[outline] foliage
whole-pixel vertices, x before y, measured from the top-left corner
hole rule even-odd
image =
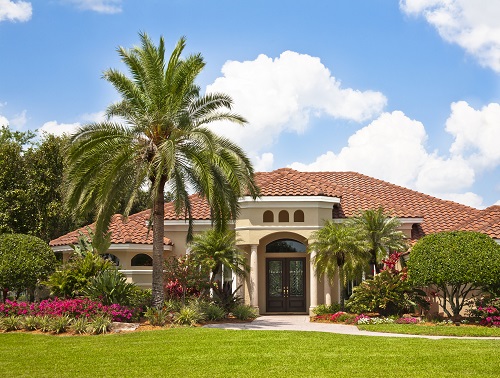
[[[0,317],[17,316],[47,316],[56,317],[67,316],[71,318],[78,318],[83,317],[88,318],[92,318],[101,314],[110,317],[115,321],[127,322],[134,317],[134,310],[127,307],[114,304],[107,306],[99,302],[85,298],[75,299],[56,299],[42,300],[38,303],[17,302],[7,300],[4,304],[0,304]]]
[[[131,289],[128,299],[129,301],[128,306],[134,308],[138,309],[142,312],[149,306],[151,306],[151,300],[152,296],[151,289],[142,289],[135,284]]]
[[[377,273],[381,270],[379,265],[384,258],[388,257],[391,252],[399,252],[406,251],[408,247],[404,234],[398,230],[400,223],[398,219],[385,213],[383,206],[377,209],[373,209],[362,211],[356,216],[347,220],[346,226],[353,228],[358,236],[367,243],[367,248],[371,257],[370,263],[374,268],[374,272]]]
[[[200,306],[196,301],[192,301],[187,305],[183,306],[178,312],[174,313],[174,323],[181,325],[193,326],[199,323],[205,319],[205,315],[202,310]]]
[[[128,282],[124,274],[117,269],[107,269],[100,272],[89,280],[88,285],[82,291],[83,295],[93,300],[97,300],[106,305],[115,304],[130,305],[132,295],[133,297],[136,285]]]
[[[76,256],[72,259],[60,270],[53,273],[45,283],[51,291],[51,294],[58,297],[66,297],[73,298],[82,295],[84,291],[89,285],[90,281],[100,273],[106,270],[116,270],[112,262],[103,258],[95,253],[88,253],[83,256]]]
[[[7,290],[16,291],[18,297],[21,292],[27,289],[33,291],[39,283],[55,270],[56,260],[54,253],[43,240],[33,236],[17,234],[4,234],[0,236],[0,288],[5,294]]]
[[[153,261],[153,305],[160,308],[164,299],[163,283],[164,213],[165,190],[171,194],[177,215],[184,215],[189,222],[188,237],[192,236],[192,214],[190,188],[206,199],[211,210],[211,216],[217,229],[224,229],[228,220],[236,218],[239,208],[238,199],[245,194],[256,198],[258,191],[253,176],[253,167],[242,149],[227,139],[216,135],[204,126],[214,121],[225,120],[242,124],[246,121],[240,116],[230,112],[233,100],[225,94],[213,93],[202,95],[195,81],[205,64],[200,54],[181,57],[185,44],[185,38],[180,39],[170,57],[166,58],[165,44],[162,36],[157,47],[145,33],[140,33],[141,45],[131,49],[119,48],[118,53],[130,73],[129,77],[113,68],[104,72],[104,78],[112,84],[121,96],[122,100],[107,107],[106,115],[124,120],[122,124],[107,121],[83,126],[71,139],[71,145],[68,152],[68,204],[79,214],[96,213],[96,234],[99,238],[107,229],[112,215],[118,210],[120,198],[127,203],[126,214],[141,187],[148,181],[152,203]]]
[[[17,316],[11,315],[12,316],[4,317],[0,317],[0,329],[6,331],[13,331],[22,329],[23,324],[21,318]]]
[[[153,326],[163,326],[168,323],[172,321],[172,313],[169,309],[164,307],[159,309],[155,307],[148,307],[144,314],[144,316],[149,323]]]
[[[186,255],[184,256],[167,258],[165,261],[165,267],[164,272],[166,297],[169,299],[180,299],[184,304],[186,301],[186,297],[199,297],[202,293],[206,293],[210,286],[208,281],[209,271],[207,266],[199,266],[191,257],[191,255]]]
[[[204,313],[205,314],[205,318],[210,321],[219,321],[225,318],[226,318],[227,313],[225,309],[219,305],[215,303],[209,303],[202,307],[203,314]]]
[[[56,334],[62,333],[66,332],[66,331],[69,326],[71,321],[69,317],[65,315],[66,316],[62,316],[54,317],[51,320],[49,328],[50,328],[50,331]]]
[[[392,262],[398,259],[401,254],[395,253],[387,260],[383,260],[388,262],[389,268],[385,269],[371,279],[365,280],[358,286],[354,288],[353,293],[346,306],[351,311],[357,313],[376,312],[384,316],[391,315],[398,315],[409,312],[414,312],[418,306],[428,308],[429,304],[425,300],[425,292],[413,286],[407,278],[406,267],[399,271]]]
[[[473,307],[469,309],[469,314],[470,316],[479,320],[480,324],[486,326],[491,326],[500,327],[500,297],[484,297],[482,298],[478,298],[473,301]]]
[[[235,307],[232,312],[233,316],[240,320],[248,320],[257,318],[258,316],[257,310],[253,307],[249,305],[241,304]]]
[[[227,313],[232,312],[235,307],[243,302],[243,299],[237,294],[241,286],[237,287],[233,292],[232,287],[232,281],[226,282],[222,284],[218,281],[213,284],[213,296],[215,303],[222,307]]]
[[[108,315],[107,315],[102,314],[95,317],[89,322],[87,327],[87,331],[92,334],[104,334],[108,332],[111,326],[112,320]]]
[[[308,246],[308,252],[314,256],[313,261],[314,266],[317,273],[320,277],[326,275],[332,285],[335,280],[338,271],[341,290],[340,307],[344,309],[344,288],[347,280],[352,278],[361,273],[368,260],[369,255],[366,253],[362,243],[352,227],[348,227],[344,224],[335,223],[333,220],[328,220],[322,228],[314,232],[311,237],[314,241]]]
[[[441,307],[446,314],[451,317],[457,318],[467,299],[467,295],[472,291],[486,285],[492,285],[497,282],[500,275],[500,245],[486,235],[468,231],[452,231],[428,235],[419,240],[412,249],[409,260],[407,264],[409,277],[416,285],[435,287],[439,298]],[[448,311],[447,304],[452,311]]]
[[[313,311],[315,315],[334,314],[340,311],[342,309],[341,308],[340,304],[336,303],[329,304],[331,305],[321,304],[319,305],[314,308]]]
[[[85,317],[82,317],[78,318],[73,318],[70,325],[70,328],[74,333],[79,334],[83,334],[87,333],[88,328],[89,324],[89,320]]]

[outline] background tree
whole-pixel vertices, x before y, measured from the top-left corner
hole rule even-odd
[[[500,245],[486,235],[480,233],[465,231],[452,231],[428,235],[419,240],[411,250],[409,260],[407,264],[409,277],[414,284],[436,288],[442,309],[450,317],[458,318],[469,293],[484,286],[498,283],[500,275]]]
[[[383,259],[388,257],[391,252],[402,251],[406,251],[408,247],[404,234],[398,230],[400,223],[398,219],[389,217],[381,206],[375,210],[373,209],[362,211],[359,215],[347,220],[347,225],[356,229],[357,235],[366,241],[371,256],[370,263],[373,267],[372,271],[375,274],[380,272],[380,265]]]
[[[0,287],[3,293],[3,301],[5,301],[7,292],[11,291],[16,293],[17,299],[22,291],[28,290],[31,300],[34,300],[34,291],[37,285],[54,271],[56,266],[56,259],[53,252],[44,241],[34,236],[18,234],[4,234],[0,236]]]
[[[120,198],[127,199],[126,215],[138,191],[148,179],[152,204],[153,258],[153,305],[158,308],[163,304],[164,201],[165,191],[171,192],[176,213],[185,215],[189,222],[188,238],[192,232],[190,188],[206,199],[211,209],[211,214],[216,228],[223,230],[228,219],[234,219],[238,212],[238,198],[247,193],[255,197],[258,191],[253,178],[253,169],[249,160],[241,149],[232,142],[213,133],[203,126],[214,121],[225,120],[242,124],[246,121],[241,116],[228,112],[233,102],[229,96],[215,93],[202,95],[194,81],[205,65],[201,54],[180,58],[185,46],[185,39],[181,38],[167,61],[164,40],[160,38],[159,45],[155,46],[146,34],[140,34],[141,45],[128,50],[121,47],[117,51],[130,72],[131,78],[112,68],[104,72],[104,78],[112,84],[122,97],[120,102],[110,105],[107,110],[107,117],[117,116],[124,120],[124,124],[108,122],[87,125],[81,128],[72,138],[68,156],[68,205],[79,214],[96,211],[96,234],[98,238],[106,231],[112,215],[117,211]]]
[[[311,237],[313,241],[308,248],[308,253],[316,252],[313,262],[316,272],[320,277],[326,275],[333,285],[337,271],[339,276],[341,299],[340,300],[341,309],[344,310],[345,294],[345,287],[347,280],[352,278],[360,274],[369,261],[370,255],[367,251],[366,242],[358,238],[354,229],[344,224],[335,223],[329,219],[322,228],[314,232]]]

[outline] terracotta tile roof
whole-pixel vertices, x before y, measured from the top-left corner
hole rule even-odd
[[[483,233],[493,238],[500,239],[500,206],[496,205],[487,208],[483,210],[478,214],[471,217],[459,226],[458,229],[468,231],[474,231]]]
[[[192,209],[192,219],[197,220],[211,220],[211,215],[210,208],[205,200],[199,194],[195,194],[190,196],[191,205]],[[178,217],[175,212],[175,208],[173,202],[165,203],[165,211],[164,220],[183,220],[187,218],[187,214],[180,214]]]
[[[150,215],[150,211],[146,210],[129,216],[126,220],[122,215],[118,214],[113,215],[109,228],[112,234],[111,239],[112,244],[153,244],[152,230],[148,233],[147,221]],[[53,240],[48,244],[51,246],[59,246],[76,244],[79,236],[79,231],[87,235],[87,227],[83,227]],[[164,243],[168,245],[172,244],[170,239],[164,237]],[[89,226],[93,231],[95,228],[95,223],[94,223]]]

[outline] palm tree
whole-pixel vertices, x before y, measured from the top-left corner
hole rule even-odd
[[[374,209],[362,211],[359,215],[347,220],[346,225],[356,229],[359,236],[366,241],[371,258],[370,263],[373,268],[372,270],[374,274],[379,273],[380,269],[379,265],[383,259],[387,257],[392,251],[403,251],[407,250],[408,246],[403,232],[397,230],[400,225],[399,219],[393,217],[389,217],[384,211],[383,206],[375,210]]]
[[[243,276],[250,270],[243,253],[236,245],[237,242],[235,232],[231,230],[221,231],[215,229],[211,229],[202,233],[195,235],[189,245],[190,251],[190,256],[198,265],[208,266],[211,272],[210,283],[212,286],[218,274],[221,273],[223,266],[230,269],[240,276]]]
[[[163,305],[164,197],[165,190],[172,196],[176,213],[189,219],[188,240],[192,234],[190,191],[195,191],[204,197],[210,206],[215,227],[223,230],[228,219],[234,219],[239,209],[238,198],[246,193],[256,198],[258,191],[253,176],[253,167],[242,149],[227,139],[216,135],[204,126],[214,121],[224,120],[243,124],[247,122],[240,116],[230,112],[232,101],[228,95],[217,93],[200,95],[200,88],[193,82],[206,64],[200,54],[180,58],[186,43],[184,37],[179,40],[169,59],[165,60],[165,40],[161,37],[156,47],[146,33],[140,33],[141,45],[128,50],[120,46],[117,51],[130,73],[130,77],[114,69],[104,71],[104,78],[112,84],[121,96],[121,101],[111,105],[106,109],[107,121],[82,126],[72,138],[68,155],[67,186],[67,203],[81,215],[95,210],[97,243],[107,229],[112,215],[117,211],[119,200],[125,198],[128,205],[123,213],[127,214],[137,193],[147,182],[152,203],[153,261],[153,305],[157,307]],[[122,122],[111,122],[111,117],[118,117]]]
[[[339,275],[341,299],[340,304],[343,311],[344,309],[344,289],[347,280],[353,277],[364,268],[369,258],[369,255],[363,241],[358,238],[351,228],[345,225],[328,220],[322,228],[314,232],[311,237],[313,241],[308,248],[309,253],[315,252],[315,256],[313,262],[317,274],[321,276],[325,274],[333,285],[335,274],[337,271]]]

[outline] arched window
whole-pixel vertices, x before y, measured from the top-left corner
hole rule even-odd
[[[280,239],[272,242],[266,245],[266,253],[281,252],[306,252],[306,246],[302,243],[298,241],[291,239]]]
[[[263,215],[263,222],[270,223],[270,222],[274,222],[274,215],[272,211],[268,210],[266,210]]]
[[[301,210],[296,210],[294,213],[294,222],[304,222],[304,212]]]
[[[132,258],[131,263],[132,266],[152,266],[153,260],[152,262],[152,258],[149,255],[145,254],[137,254]]]
[[[118,257],[116,255],[109,253],[99,255],[104,259],[106,260],[110,260],[114,265],[118,266],[120,265],[120,261]]]
[[[289,215],[288,211],[284,210],[281,210],[279,213],[279,218],[278,216],[279,222],[289,222]]]

